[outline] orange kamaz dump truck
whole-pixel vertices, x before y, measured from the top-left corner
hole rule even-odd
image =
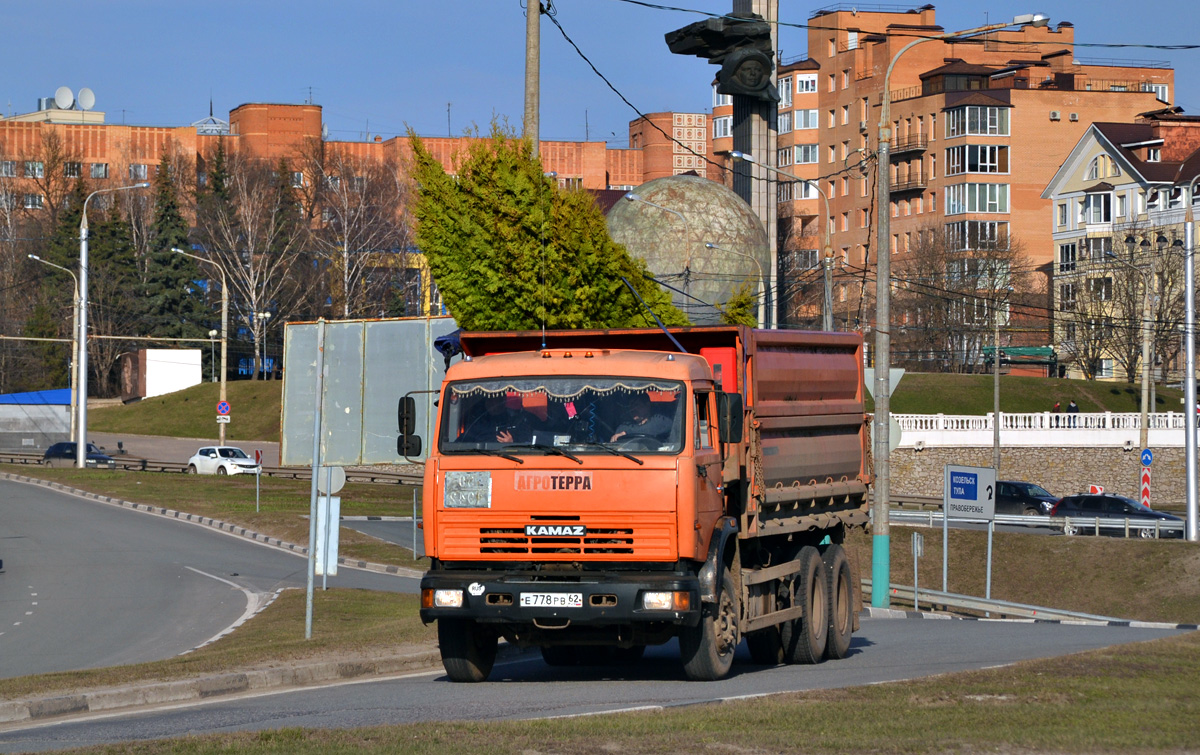
[[[739,325],[652,330],[463,333],[462,360],[447,368],[424,476],[424,539],[431,565],[421,582],[422,620],[437,621],[441,656],[450,680],[480,682],[491,672],[500,638],[522,647],[539,647],[549,665],[629,661],[651,646],[677,638],[685,674],[693,680],[716,680],[727,674],[743,637],[756,663],[812,663],[845,656],[856,624],[860,594],[842,543],[849,528],[867,524],[867,436],[863,402],[862,340],[860,334],[753,330]],[[411,451],[421,440],[405,433],[403,420],[400,444]]]

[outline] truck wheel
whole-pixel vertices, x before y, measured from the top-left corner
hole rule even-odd
[[[804,546],[799,553],[800,571],[796,574],[793,588],[795,593],[794,604],[803,608],[803,617],[782,624],[781,637],[786,661],[793,664],[814,664],[820,662],[824,655],[829,624],[828,609],[828,580],[825,574],[825,567],[819,551],[814,546]]]
[[[765,629],[746,634],[747,645],[753,662],[760,665],[776,666],[784,661],[779,627],[770,627]]]
[[[825,650],[825,659],[842,659],[848,654],[853,628],[853,586],[848,560],[844,550],[840,545],[834,544],[827,547],[822,553],[822,557],[828,579],[828,591],[830,603],[829,614],[829,627]]]
[[[550,646],[541,646],[541,653],[544,661],[547,665],[556,667],[581,665],[582,655],[580,647],[568,645],[554,645]]]
[[[495,634],[469,619],[457,619],[439,618],[438,623],[438,639],[444,667],[450,680],[456,682],[480,682],[486,680],[494,664],[497,652],[498,639]]]
[[[725,677],[731,668],[736,648],[740,640],[738,629],[739,611],[738,596],[732,575],[727,568],[724,572],[716,605],[705,605],[699,623],[694,627],[684,627],[679,637],[679,641],[685,674],[690,681],[714,681]]]

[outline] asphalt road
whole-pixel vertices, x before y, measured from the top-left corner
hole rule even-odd
[[[700,683],[684,681],[675,644],[650,649],[640,663],[624,666],[569,668],[550,668],[534,653],[496,667],[488,684],[450,684],[440,672],[242,697],[106,717],[0,730],[0,752],[36,751],[207,733],[299,727],[338,728],[452,720],[490,721],[591,714],[660,706],[666,707],[788,691],[839,688],[983,668],[1176,634],[1176,630],[1003,622],[867,618],[853,640],[851,654],[844,660],[813,666],[751,666],[743,644],[732,676],[719,682]]]
[[[414,549],[415,542],[416,557],[422,557],[424,553],[424,545],[423,532],[418,530],[414,541],[414,529],[412,519],[397,519],[375,520],[353,519],[343,518],[340,525],[344,528],[350,528],[410,550]]]
[[[306,586],[305,557],[194,524],[87,500],[38,486],[0,480],[0,553],[6,572],[0,575],[0,678],[165,659],[187,651],[211,639],[253,611],[279,588]],[[327,585],[415,593],[416,580],[342,567]]]

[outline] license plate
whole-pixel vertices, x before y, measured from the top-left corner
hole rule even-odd
[[[569,607],[578,608],[582,607],[582,593],[520,593],[520,607]]]

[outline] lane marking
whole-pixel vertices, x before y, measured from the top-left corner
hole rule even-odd
[[[189,566],[183,567],[202,576],[218,581],[242,592],[246,599],[246,607],[241,616],[229,626],[195,647],[180,654],[184,655],[196,649],[203,647],[232,632],[272,602],[279,593],[258,593],[229,580],[200,570]]]

